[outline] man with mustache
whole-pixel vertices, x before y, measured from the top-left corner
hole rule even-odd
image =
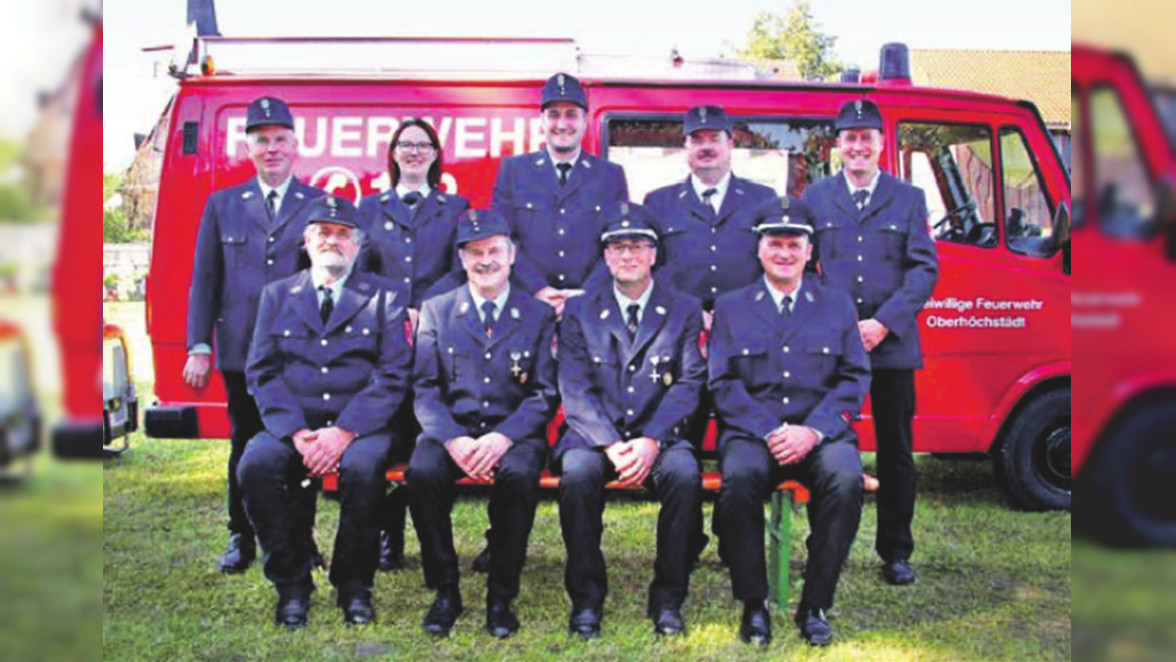
[[[706,379],[706,366],[698,348],[702,322],[699,301],[651,275],[658,253],[658,235],[651,220],[639,206],[623,203],[610,208],[610,221],[601,237],[605,261],[613,277],[613,285],[570,301],[561,322],[559,376],[568,427],[553,451],[553,465],[561,474],[559,494],[561,527],[567,552],[565,584],[573,605],[568,623],[571,633],[587,640],[599,636],[608,586],[605,562],[601,549],[605,485],[610,479],[647,487],[659,500],[656,559],[646,608],[657,635],[674,636],[685,632],[681,609],[687,595],[692,559],[692,537],[701,526],[702,480],[694,446],[686,435]]]
[[[659,274],[676,288],[699,299],[703,303],[705,328],[709,331],[712,311],[716,299],[727,292],[751,284],[761,273],[756,258],[756,236],[751,230],[755,207],[777,196],[771,188],[732,174],[731,159],[735,145],[733,124],[722,108],[710,104],[693,107],[685,114],[683,132],[690,175],[683,181],[654,190],[645,197],[644,205],[659,224],[666,264]]]
[[[840,174],[810,185],[802,196],[817,213],[816,238],[824,283],[848,293],[857,309],[862,340],[869,355],[873,373],[870,394],[870,408],[876,436],[879,488],[877,496],[878,523],[875,548],[883,563],[881,572],[888,585],[905,585],[916,581],[909,560],[914,549],[912,529],[917,477],[913,456],[912,424],[916,401],[914,371],[923,366],[917,315],[932,293],[938,274],[937,252],[928,230],[928,213],[922,191],[887,174],[879,168],[883,142],[883,119],[875,103],[862,99],[844,103],[836,119],[837,144],[844,166]]]
[[[739,636],[746,642],[766,646],[772,638],[764,544],[764,501],[781,481],[794,478],[810,488],[808,558],[805,565],[803,590],[795,617],[802,637],[811,645],[825,646],[833,639],[826,612],[832,605],[837,582],[860,523],[863,487],[857,437],[851,426],[869,389],[870,370],[858,329],[856,309],[845,293],[804,275],[805,264],[811,259],[814,216],[807,206],[789,197],[760,207],[758,256],[765,275],[755,283],[722,296],[716,304],[709,359],[709,384],[718,418],[718,449],[722,483],[714,515],[721,556],[728,561],[734,597],[744,603]]]
[[[221,573],[243,573],[256,557],[255,534],[242,505],[236,470],[248,441],[264,429],[257,407],[246,385],[245,365],[263,285],[298,272],[302,233],[306,223],[307,203],[325,192],[302,183],[291,174],[299,152],[293,117],[283,100],[263,96],[250,104],[246,113],[247,152],[258,176],[246,183],[213,193],[206,203],[196,240],[188,308],[187,333],[188,357],[182,372],[186,384],[201,391],[208,385],[215,330],[216,365],[223,378],[231,427],[231,448],[228,461],[228,548],[218,563]],[[307,517],[314,522],[314,492],[310,492]]]
[[[312,581],[310,552],[303,543],[309,533],[309,523],[302,515],[301,493],[306,476],[338,471],[340,514],[329,576],[347,624],[365,624],[374,621],[371,592],[379,554],[379,512],[385,489],[389,454],[409,440],[397,439],[389,420],[407,393],[412,353],[406,339],[408,291],[377,276],[352,270],[362,241],[351,202],[328,195],[310,204],[304,237],[311,268],[267,286],[262,297],[247,368],[248,381],[266,428],[249,442],[237,471],[246,510],[265,551],[265,575],[277,588],[276,623],[294,630],[307,624]]]
[[[414,410],[422,429],[406,473],[412,519],[421,543],[421,560],[427,586],[437,592],[422,627],[435,636],[447,636],[463,610],[451,517],[457,481],[464,476],[479,480],[494,479],[488,509],[491,528],[485,628],[494,638],[508,638],[521,627],[511,605],[519,590],[520,577],[538,500],[539,479],[547,454],[546,428],[557,407],[556,368],[552,350],[555,328],[555,310],[510,284],[511,267],[517,255],[505,217],[492,210],[471,210],[459,217],[456,244],[469,283],[423,302],[416,341]]]

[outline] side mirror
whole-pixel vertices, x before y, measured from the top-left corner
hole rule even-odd
[[[1068,204],[1061,204],[1054,216],[1051,239],[1055,252],[1059,250],[1063,253],[1063,271],[1066,275],[1071,273],[1071,243],[1070,239],[1071,225],[1071,213]]]

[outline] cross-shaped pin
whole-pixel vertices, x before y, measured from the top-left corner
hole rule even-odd
[[[511,371],[512,375],[517,378],[522,371],[520,366],[516,361],[512,366]]]

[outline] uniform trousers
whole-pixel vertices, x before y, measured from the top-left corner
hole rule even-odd
[[[877,443],[877,469],[880,486],[877,495],[878,522],[875,548],[879,556],[886,562],[897,558],[910,558],[915,546],[911,529],[917,488],[917,475],[913,457],[912,423],[915,412],[916,395],[913,369],[875,369],[872,374],[871,391],[871,407]]]
[[[801,462],[781,467],[770,452],[765,441],[744,436],[733,436],[723,441],[719,449],[719,460],[722,482],[716,506],[720,553],[729,564],[734,598],[738,600],[757,602],[765,600],[769,592],[766,568],[764,502],[783,480],[797,480],[809,488],[811,495],[807,510],[810,527],[800,609],[829,609],[832,605],[838,579],[859,527],[862,508],[862,468],[857,445],[845,440],[827,440],[815,446]]]
[[[559,496],[560,521],[567,554],[565,585],[573,605],[577,608],[601,608],[608,589],[605,561],[601,548],[606,483],[617,478],[617,472],[602,448],[575,448],[565,452],[561,458]],[[648,611],[654,615],[664,608],[680,608],[686,597],[693,558],[693,537],[701,526],[702,487],[699,464],[689,445],[681,444],[660,452],[644,484],[661,503],[657,524],[654,578],[649,590]]]
[[[309,581],[311,569],[308,523],[304,515],[303,502],[306,492],[314,493],[314,487],[301,487],[308,473],[302,458],[290,439],[278,439],[266,430],[250,441],[238,468],[238,476],[243,493],[245,508],[261,543],[266,578],[278,586],[302,585]],[[390,434],[383,432],[355,438],[343,453],[338,470],[339,520],[330,568],[330,580],[343,596],[351,591],[372,586],[379,555],[379,513],[386,486],[387,461],[395,442]]]
[[[491,562],[487,584],[487,600],[510,602],[517,596],[521,572],[525,561],[528,539],[533,525],[539,494],[539,479],[547,454],[546,440],[512,440],[515,442],[500,459],[494,471],[494,481],[488,506],[489,522],[494,534],[490,539]],[[465,475],[451,457],[442,442],[422,436],[413,451],[405,477],[409,492],[410,513],[421,544],[421,559],[427,587],[435,590],[456,589],[459,579],[458,560],[454,543],[451,512],[457,493],[456,481]]]

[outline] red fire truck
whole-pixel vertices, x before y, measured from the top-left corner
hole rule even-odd
[[[789,83],[761,80],[746,66],[701,70],[678,59],[627,66],[623,77],[612,75],[616,63],[580,55],[567,40],[257,39],[198,37],[174,67],[179,89],[152,136],[163,155],[147,301],[147,327],[152,340],[158,401],[144,415],[147,435],[166,438],[226,438],[229,431],[221,382],[196,391],[181,381],[192,251],[202,209],[208,194],[253,176],[245,151],[245,108],[258,95],[276,95],[288,101],[296,117],[301,156],[294,173],[308,183],[354,199],[390,187],[384,165],[388,142],[399,121],[416,115],[437,127],[444,149],[446,189],[469,197],[475,206],[487,206],[500,157],[535,149],[541,142],[536,102],[542,81],[554,71],[567,71],[583,79],[592,105],[585,149],[625,166],[633,199],[686,175],[681,118],[687,108],[703,102],[722,105],[737,123],[734,171],[795,196],[809,184],[837,171],[832,118],[845,100],[868,98],[880,105],[886,124],[883,168],[925,189],[942,266],[938,288],[920,317],[927,367],[918,374],[917,452],[991,454],[1014,502],[1028,508],[1070,508],[1070,285],[1069,260],[1070,178],[1034,105],[981,94],[912,87],[907,70],[885,66],[874,83]],[[858,426],[864,451],[875,445],[868,406]]]
[[[1076,354],[1088,372],[1075,391],[1075,468],[1079,477],[1082,508],[1076,526],[1110,542],[1176,545],[1176,499],[1171,488],[1176,475],[1176,348],[1166,327],[1176,299],[1171,283],[1176,276],[1176,137],[1157,109],[1172,108],[1171,92],[1156,96],[1145,84],[1129,55],[1075,45],[1072,50],[1073,170],[1078,195],[1073,208],[1073,248],[1077,260],[1085,265],[1075,282],[1072,297],[1072,332]]]
[[[101,236],[102,88],[103,35],[101,15],[87,15],[92,27],[92,40],[84,56],[84,66],[74,114],[68,162],[66,196],[63,206],[58,252],[52,275],[54,325],[60,345],[63,370],[63,420],[53,429],[52,446],[57,456],[95,458],[124,449],[129,434],[137,428],[137,398],[129,370],[128,349],[122,329],[103,322],[100,295],[85,275],[101,273]]]

